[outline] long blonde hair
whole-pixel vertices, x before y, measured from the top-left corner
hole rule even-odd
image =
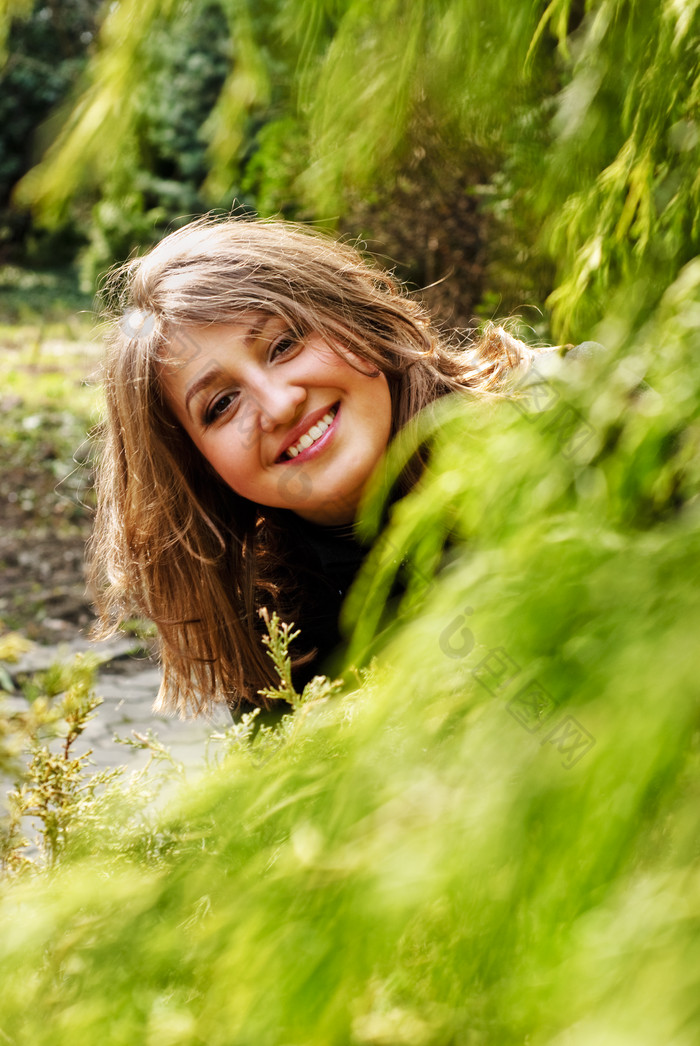
[[[97,479],[98,506],[90,550],[91,574],[99,616],[96,635],[111,635],[123,620],[138,613],[154,621],[160,633],[163,679],[156,707],[183,713],[203,711],[214,702],[265,704],[256,692],[273,681],[271,665],[260,639],[259,607],[266,604],[289,616],[294,606],[285,570],[284,540],[274,511],[241,498],[214,475],[173,415],[162,394],[158,373],[174,328],[233,322],[251,311],[283,317],[297,332],[316,332],[368,361],[385,374],[391,391],[393,436],[430,402],[454,390],[485,396],[500,392],[512,370],[529,362],[534,351],[495,325],[476,342],[451,341],[440,334],[421,305],[408,296],[392,275],[373,266],[354,248],[304,227],[278,221],[204,218],[172,233],[147,254],[115,270],[108,283],[109,312],[104,380],[106,415],[99,436],[101,447]],[[403,478],[406,488],[414,481],[421,467],[418,459]]]

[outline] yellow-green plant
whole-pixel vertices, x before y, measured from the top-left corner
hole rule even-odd
[[[98,832],[107,846],[113,827],[117,838],[125,815],[139,830],[137,850],[142,857],[146,850],[155,857],[165,845],[154,827],[154,806],[161,790],[188,783],[185,767],[152,732],[116,739],[126,745],[147,751],[150,759],[144,768],[126,779],[124,765],[95,772],[88,751],[75,756],[74,745],[99,710],[101,699],[95,695],[97,660],[80,654],[70,663],[57,662],[44,672],[35,673],[22,681],[27,708],[8,712],[0,708],[0,773],[16,781],[6,795],[6,814],[0,822],[0,869],[8,874],[56,864],[70,838],[75,852]],[[265,760],[293,739],[305,717],[338,692],[342,683],[317,675],[299,694],[292,684],[289,645],[299,633],[263,609],[267,633],[263,638],[279,678],[278,686],[267,688],[263,695],[276,704],[282,702],[298,715],[286,717],[275,726],[258,722],[258,710],[242,715],[229,729],[212,734],[208,755],[210,766],[222,766],[230,755],[246,750],[255,764]],[[9,633],[0,641],[0,655],[8,662],[28,646],[20,635]],[[13,682],[8,678],[5,684],[9,690]]]
[[[72,665],[55,665],[45,673],[33,677],[25,686],[29,701],[27,710],[0,716],[4,737],[3,748],[15,757],[15,765],[4,770],[13,769],[20,779],[7,795],[7,816],[0,824],[0,865],[4,871],[16,871],[37,861],[51,865],[58,859],[72,825],[91,815],[97,791],[114,779],[121,771],[111,770],[90,773],[88,768],[89,752],[75,756],[71,750],[102,702],[92,692],[97,661],[87,658],[77,658]],[[23,755],[27,762],[17,767],[17,762]],[[31,839],[26,837],[30,825],[33,831]]]
[[[460,167],[467,157],[483,157],[483,169],[497,172],[482,194],[499,216],[503,252],[512,256],[490,270],[490,296],[508,292],[508,271],[549,259],[556,271],[550,302],[557,339],[581,338],[601,316],[618,286],[641,316],[647,315],[683,265],[698,253],[700,85],[696,46],[700,14],[696,3],[641,4],[635,0],[552,0],[544,10],[526,0],[482,4],[474,0],[417,0],[412,4],[269,0],[263,5],[220,3],[228,29],[229,67],[219,94],[200,130],[210,144],[203,199],[228,206],[247,184],[246,204],[288,212],[290,204],[322,219],[344,214],[355,193],[367,194],[391,182],[417,149],[439,151],[441,165]],[[129,171],[140,170],[147,150],[148,97],[154,94],[158,63],[148,47],[152,35],[183,34],[196,12],[182,0],[159,4],[123,0],[106,11],[97,51],[83,82],[83,92],[50,150],[21,186],[20,197],[56,220],[80,193],[98,191],[117,209],[142,189],[130,182]]]

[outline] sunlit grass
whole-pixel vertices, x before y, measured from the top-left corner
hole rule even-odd
[[[99,397],[97,375],[100,349],[94,342],[60,338],[49,338],[32,326],[16,326],[11,328],[7,338],[0,330],[0,378],[3,396],[19,399],[26,410],[39,407],[68,409],[73,413],[82,417],[90,416],[97,410]]]
[[[65,314],[61,318],[39,294],[31,312],[27,312],[24,322],[4,322],[0,327],[0,495],[2,502],[3,556],[31,555],[32,543],[54,529],[58,537],[85,535],[91,494],[89,434],[99,418],[101,397],[96,377],[100,348],[85,319],[72,314],[64,301]],[[13,596],[11,618],[17,624],[32,614],[33,601],[29,600],[24,612]],[[29,272],[22,270],[22,278],[32,286]],[[46,320],[40,309],[47,308]]]

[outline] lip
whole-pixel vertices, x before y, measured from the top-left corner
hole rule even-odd
[[[278,452],[275,463],[284,465],[288,464],[299,463],[310,458],[323,449],[335,431],[337,421],[340,411],[340,405],[337,401],[329,405],[308,414],[295,426],[285,438]],[[296,443],[303,434],[334,408],[336,412],[332,422],[323,434],[309,447],[302,450],[296,457],[283,460],[281,458],[285,451]]]

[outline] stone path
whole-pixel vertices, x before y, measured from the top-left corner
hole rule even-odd
[[[208,736],[212,733],[230,726],[232,721],[228,709],[222,706],[213,717],[183,720],[153,713],[152,707],[160,682],[160,669],[150,658],[136,659],[129,654],[134,648],[134,640],[122,637],[95,644],[81,637],[57,646],[36,645],[15,664],[4,666],[14,681],[21,675],[44,670],[57,661],[71,660],[76,653],[90,651],[102,659],[94,692],[104,700],[96,715],[71,750],[77,755],[91,749],[96,769],[123,765],[130,769],[137,769],[147,762],[149,752],[118,743],[114,736],[132,737],[134,732],[142,734],[152,731],[164,745],[170,748],[172,756],[191,770],[204,764]],[[18,709],[26,707],[26,698],[18,691],[8,699],[11,708]]]

